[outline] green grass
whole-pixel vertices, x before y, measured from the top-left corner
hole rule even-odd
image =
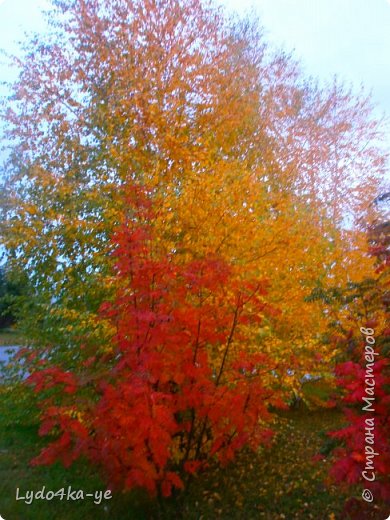
[[[17,330],[9,329],[3,329],[1,330],[0,331],[0,347],[3,346],[9,346],[20,345],[24,342],[20,334]]]
[[[74,520],[81,519],[90,520],[122,518],[146,519],[147,509],[144,504],[137,506],[137,500],[130,496],[125,499],[120,495],[116,495],[112,500],[102,500],[100,504],[93,504],[93,497],[83,500],[73,501],[61,500],[55,497],[52,501],[35,500],[30,505],[23,500],[16,500],[16,491],[19,487],[19,497],[25,496],[28,490],[37,492],[45,485],[45,492],[50,490],[57,491],[64,488],[66,493],[69,485],[74,490],[82,490],[86,493],[104,492],[106,487],[97,475],[86,463],[79,462],[67,470],[58,463],[51,466],[43,467],[32,467],[29,463],[32,457],[37,454],[42,443],[37,434],[37,427],[33,425],[23,425],[18,424],[11,426],[2,425],[0,429],[0,514],[7,520]]]
[[[45,442],[37,435],[37,425],[12,410],[0,415],[0,514],[7,520],[96,520],[105,519],[124,520],[175,519],[202,520],[227,519],[231,520],[280,519],[304,519],[327,520],[340,517],[340,512],[346,497],[334,486],[324,484],[329,462],[313,462],[312,458],[321,448],[320,431],[331,429],[340,424],[342,419],[338,411],[326,410],[318,412],[297,411],[283,414],[276,425],[277,435],[274,445],[258,454],[243,452],[234,463],[226,468],[211,467],[207,472],[194,479],[184,494],[166,501],[162,510],[155,501],[139,494],[115,494],[111,500],[95,505],[92,498],[76,501],[68,501],[55,498],[51,501],[36,500],[29,505],[22,500],[16,501],[16,488],[19,487],[19,496],[25,496],[26,490],[37,491],[45,486],[46,490],[58,491],[62,488],[80,489],[89,494],[106,487],[92,468],[82,461],[65,470],[59,463],[48,467],[30,467],[29,462]]]

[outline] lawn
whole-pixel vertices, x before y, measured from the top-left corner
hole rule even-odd
[[[16,407],[14,411],[2,410],[0,425],[0,513],[5,520],[66,520],[135,519],[172,519],[181,518],[191,520],[220,519],[303,519],[330,520],[340,518],[340,512],[346,496],[334,486],[325,483],[329,462],[314,462],[313,458],[324,442],[318,433],[339,425],[342,419],[340,413],[334,410],[311,412],[301,410],[289,412],[279,417],[275,427],[277,434],[273,446],[257,454],[243,452],[234,463],[223,469],[215,467],[194,479],[185,493],[168,501],[161,508],[158,503],[139,494],[115,494],[111,500],[104,500],[99,504],[93,504],[93,497],[75,501],[60,500],[60,495],[50,501],[36,500],[29,505],[23,500],[16,500],[16,489],[19,488],[19,497],[26,496],[26,490],[38,492],[45,485],[45,492],[64,489],[83,490],[85,494],[106,489],[94,470],[81,462],[66,470],[59,463],[49,467],[31,467],[28,462],[38,451],[43,441],[37,436],[37,425],[28,418],[16,414]]]
[[[285,519],[346,520],[342,509],[346,499],[353,496],[352,492],[347,493],[330,483],[328,478],[329,460],[313,460],[326,444],[325,432],[342,425],[342,414],[336,409],[308,409],[304,406],[279,414],[274,427],[276,434],[273,444],[257,453],[243,451],[234,462],[225,468],[211,467],[204,473],[193,479],[185,492],[166,501],[162,504],[140,493],[114,493],[111,499],[94,504],[94,497],[87,497],[83,500],[66,500],[69,485],[72,491],[81,490],[86,494],[106,491],[106,486],[95,470],[84,461],[80,461],[69,469],[65,469],[58,463],[48,467],[33,467],[28,463],[46,442],[38,436],[38,424],[33,412],[34,404],[30,397],[23,398],[17,387],[12,390],[4,384],[0,388],[0,514],[6,520],[89,520],[118,519],[141,520],[161,519],[212,520],[216,519],[241,520],[263,519],[268,520]],[[34,500],[28,505],[27,491],[37,492],[44,487],[46,492],[64,490],[63,500],[59,494],[51,500]],[[306,394],[327,393],[327,388],[312,382],[305,386]],[[1,343],[17,344],[18,333],[10,331],[0,336]],[[385,519],[373,506],[371,518]],[[20,500],[16,499],[17,487]]]
[[[17,330],[9,329],[4,329],[0,330],[0,347],[9,346],[20,345],[23,341],[21,336],[19,332]]]

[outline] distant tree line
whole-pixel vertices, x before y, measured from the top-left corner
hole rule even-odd
[[[14,273],[11,273],[6,263],[5,265],[0,266],[0,330],[11,326],[15,324],[17,320],[18,311],[17,311],[21,297],[26,294],[26,289],[27,285],[26,280],[19,277],[16,277]]]

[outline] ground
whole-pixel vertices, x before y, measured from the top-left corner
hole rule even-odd
[[[17,389],[10,390],[6,385],[0,386],[0,515],[6,520],[99,520],[110,519],[149,520],[153,519],[170,520],[182,519],[189,520],[274,520],[278,519],[295,520],[346,520],[345,514],[341,512],[346,499],[354,495],[351,491],[343,491],[329,482],[327,478],[330,461],[315,456],[324,448],[325,432],[342,424],[342,414],[336,409],[311,410],[301,407],[279,415],[275,427],[276,436],[273,445],[256,454],[246,451],[242,452],[235,462],[225,468],[213,467],[193,480],[185,493],[164,502],[163,506],[139,493],[115,494],[111,500],[102,500],[100,504],[94,504],[92,496],[76,501],[61,499],[59,494],[50,501],[36,500],[29,504],[24,500],[16,500],[17,487],[19,498],[25,496],[27,491],[39,491],[45,485],[45,492],[71,489],[91,493],[106,489],[103,482],[86,462],[79,462],[69,469],[64,469],[59,463],[49,467],[30,467],[29,462],[45,441],[39,438],[37,420],[32,412],[33,406],[23,401]],[[383,520],[380,515],[369,517]],[[26,414],[25,409],[30,409],[32,413]]]
[[[106,489],[93,470],[84,463],[79,463],[67,471],[58,464],[50,467],[29,467],[29,461],[43,442],[37,437],[37,426],[20,420],[15,424],[0,423],[0,514],[7,520],[53,520],[73,520],[128,519],[141,520],[155,518],[174,519],[179,518],[203,520],[210,519],[303,519],[330,520],[338,518],[345,498],[334,486],[325,485],[327,462],[312,460],[321,447],[322,441],[318,432],[331,428],[340,423],[340,413],[333,411],[309,412],[296,411],[280,418],[277,428],[277,438],[273,446],[257,455],[244,451],[237,460],[227,468],[212,468],[194,480],[185,494],[166,503],[164,512],[152,501],[140,496],[131,495],[127,496],[115,495],[113,499],[95,505],[92,498],[81,501],[65,501],[55,497],[52,501],[38,500],[29,505],[22,500],[16,500],[16,488],[19,487],[19,497],[26,496],[27,489],[37,491],[44,486],[49,490],[57,491],[63,488],[82,489],[86,493]]]
[[[10,329],[2,329],[4,330],[0,330],[0,348],[6,346],[11,346],[20,344],[20,335],[16,330]]]

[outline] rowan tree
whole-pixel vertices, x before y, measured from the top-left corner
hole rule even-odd
[[[336,398],[343,410],[346,423],[344,427],[327,433],[335,443],[333,446],[331,475],[334,480],[345,487],[361,484],[372,493],[376,504],[385,504],[390,498],[389,475],[390,454],[388,448],[389,426],[389,367],[388,358],[390,342],[389,315],[389,223],[382,211],[382,216],[368,226],[367,236],[370,253],[375,260],[375,267],[370,278],[365,279],[358,283],[351,283],[345,288],[335,288],[321,294],[331,319],[329,339],[338,352],[336,370]],[[355,498],[346,502],[344,514],[358,517],[359,505]],[[373,512],[372,505],[364,510],[365,517],[369,517]],[[388,193],[379,198],[388,200]],[[370,449],[377,454],[371,458]]]
[[[42,419],[41,434],[55,433],[57,438],[33,462],[47,464],[59,459],[67,466],[82,454],[103,469],[103,475],[110,485],[124,490],[142,486],[152,493],[160,492],[165,496],[170,495],[173,487],[183,488],[183,473],[191,474],[204,467],[215,457],[222,463],[229,462],[243,445],[254,449],[270,440],[272,433],[267,424],[272,418],[268,408],[283,405],[282,395],[274,373],[276,360],[255,350],[256,339],[247,323],[261,324],[262,316],[276,312],[265,300],[267,282],[261,279],[243,280],[236,268],[217,255],[181,263],[174,252],[169,252],[155,240],[152,207],[148,198],[136,187],[129,198],[129,205],[133,206],[137,219],[128,218],[119,228],[114,237],[115,274],[121,283],[113,301],[102,304],[101,312],[111,321],[116,331],[109,354],[97,355],[93,343],[82,346],[90,355],[76,371],[65,371],[42,362],[42,369],[28,377],[37,392],[47,393],[42,405]]]

